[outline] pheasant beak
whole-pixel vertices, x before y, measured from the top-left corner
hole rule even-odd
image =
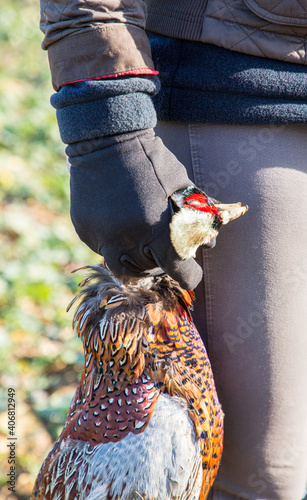
[[[216,204],[222,224],[224,225],[246,213],[248,209],[248,205],[242,207],[240,202],[233,204],[222,204],[218,203]]]

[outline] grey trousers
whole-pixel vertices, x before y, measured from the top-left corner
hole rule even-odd
[[[191,179],[208,194],[226,203],[239,201],[249,205],[249,211],[241,218],[222,228],[215,249],[200,251],[198,258],[204,269],[204,279],[196,291],[195,321],[207,348],[213,369],[218,393],[225,415],[224,451],[220,470],[210,497],[215,500],[255,499],[301,500],[306,493],[307,475],[307,193],[307,126],[233,126],[160,123],[155,130],[169,148],[187,168]]]

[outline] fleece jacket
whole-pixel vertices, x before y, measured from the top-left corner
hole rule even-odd
[[[213,45],[176,39],[149,33],[153,57],[161,84],[161,91],[158,78],[154,76],[134,76],[103,80],[81,82],[64,86],[51,99],[52,105],[56,108],[60,131],[63,142],[69,143],[155,127],[156,119],[196,123],[237,124],[303,124],[307,122],[307,66],[242,54]]]

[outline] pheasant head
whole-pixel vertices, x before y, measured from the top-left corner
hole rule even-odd
[[[214,246],[219,230],[222,226],[244,214],[248,210],[248,206],[241,206],[241,203],[229,204],[223,204],[209,197],[202,191],[198,188],[194,186],[177,191],[171,196],[172,206],[174,213],[170,226],[172,244],[179,256],[183,259],[187,259],[195,256],[197,248],[202,245],[210,247]]]

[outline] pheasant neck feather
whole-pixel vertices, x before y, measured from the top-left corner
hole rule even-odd
[[[61,444],[70,440],[84,440],[94,449],[98,444],[122,441],[129,434],[144,433],[150,421],[161,392],[178,398],[187,406],[190,418],[194,426],[196,438],[199,442],[202,456],[203,478],[200,498],[205,499],[216,475],[222,450],[222,413],[215,390],[210,364],[205,349],[193,322],[190,313],[194,293],[182,290],[177,283],[166,275],[123,284],[118,281],[103,267],[94,266],[92,275],[81,283],[90,285],[80,292],[71,305],[82,296],[82,301],[76,311],[73,322],[83,342],[85,357],[84,369],[62,433],[55,447],[43,465],[36,486],[36,498],[53,498],[45,494],[52,482],[52,472],[61,456]],[[58,495],[58,499],[73,498],[77,487],[75,481],[70,497]]]

